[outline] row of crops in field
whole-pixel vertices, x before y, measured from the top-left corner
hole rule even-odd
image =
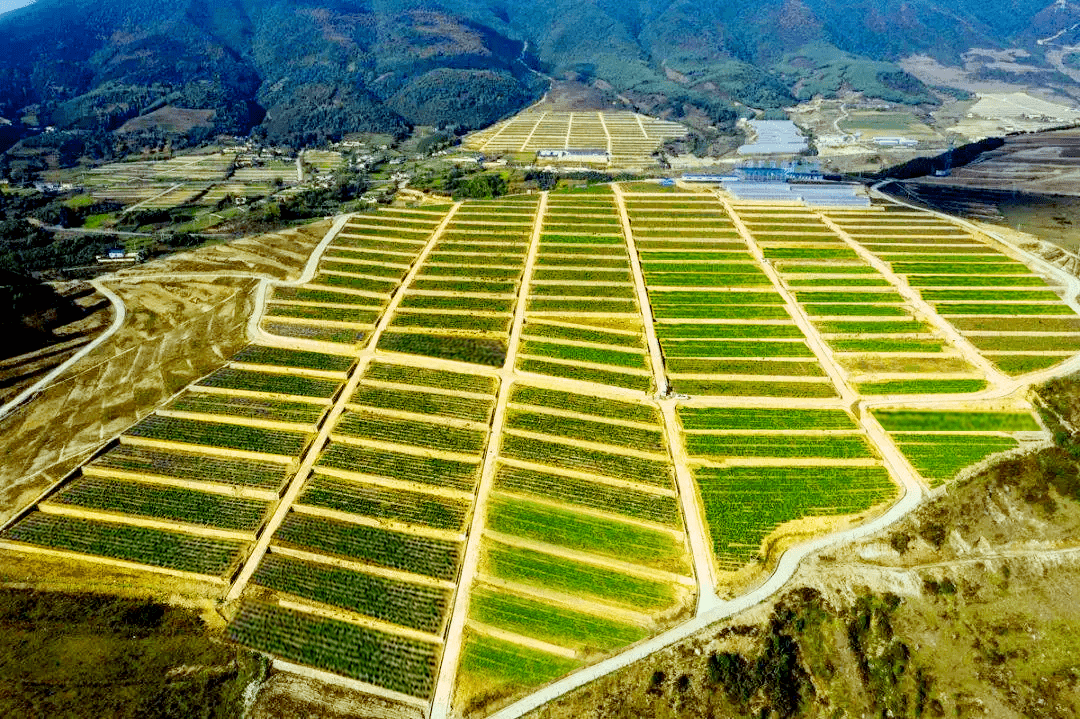
[[[691,395],[711,395],[827,398],[836,396],[835,388],[826,376],[768,276],[757,263],[721,204],[711,195],[683,192],[625,194],[625,201],[671,388],[676,392]]]
[[[937,486],[953,478],[963,469],[984,459],[990,455],[1019,448],[1024,441],[1045,439],[1047,435],[1029,408],[1011,411],[970,409],[944,410],[879,409],[873,411],[875,418],[889,434],[913,467],[930,486]]]
[[[597,655],[618,649],[649,634],[657,616],[686,602],[691,570],[659,410],[651,403],[553,389],[545,386],[517,383],[512,387],[492,492],[488,502],[480,572],[472,592],[460,670],[467,685],[483,681],[488,686],[512,686],[519,690],[551,680]]]
[[[501,368],[505,360],[508,339],[522,274],[530,246],[537,198],[527,196],[516,196],[493,201],[468,202],[459,208],[424,261],[418,274],[405,290],[401,301],[379,343],[379,350]]]
[[[752,563],[765,561],[767,539],[785,523],[807,518],[857,514],[893,498],[897,491],[862,429],[844,408],[714,407],[682,407],[678,408],[678,416],[712,541],[714,558],[722,571],[736,571]]]
[[[808,208],[743,205],[737,210],[766,257],[771,259],[780,277],[822,337],[850,382],[866,395],[895,392],[931,393],[945,386],[956,392],[974,391],[985,386],[980,373],[898,290],[894,285]]]
[[[354,216],[331,242],[321,257],[316,276],[301,287],[276,287],[265,306],[262,328],[269,333],[294,338],[350,346],[361,344],[374,328],[386,305],[444,217],[448,208],[439,206],[426,206],[422,208],[382,208],[373,213]]]
[[[1018,375],[1052,366],[1080,351],[1080,316],[1060,298],[1060,289],[1018,260],[946,220],[915,211],[859,211],[829,212],[831,219],[910,284],[935,311],[955,326],[981,353],[1007,375]],[[1038,332],[1054,333],[1034,336]]]
[[[314,466],[256,570],[239,613],[228,630],[235,640],[277,656],[423,699],[429,695],[461,557],[498,387],[496,376],[420,367],[377,359],[366,365]]]
[[[612,194],[610,190],[582,195],[551,194],[542,221],[542,231],[526,306],[526,319],[515,365],[518,371],[561,379],[607,385],[645,392],[652,388],[652,375],[645,349],[640,314],[619,215]]]
[[[231,358],[230,365],[209,375],[123,433],[118,441],[80,468],[79,472],[12,527],[7,539],[51,551],[74,553],[90,561],[118,561],[157,570],[206,575],[225,582],[268,518],[355,360],[349,356],[250,344]],[[71,537],[45,528],[71,525]],[[205,562],[197,559],[200,551],[208,553]]]

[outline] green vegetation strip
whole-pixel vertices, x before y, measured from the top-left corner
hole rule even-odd
[[[1020,412],[937,411],[897,410],[875,410],[874,415],[881,424],[883,428],[890,432],[965,431],[990,432],[1037,431],[1042,429],[1030,413]]]
[[[361,385],[350,399],[351,403],[379,409],[388,409],[454,418],[487,423],[490,418],[494,400],[473,398],[408,390],[403,388],[388,389]]]
[[[459,545],[455,543],[398,532],[290,512],[274,536],[274,541],[287,543],[317,552],[344,557],[376,565],[450,581],[454,579],[459,558]]]
[[[265,313],[266,317],[287,317],[291,318],[348,322],[363,324],[375,324],[380,314],[380,310],[359,309],[297,305],[276,305],[272,304],[267,306]]]
[[[139,516],[230,530],[253,531],[259,527],[269,505],[262,501],[208,493],[192,489],[171,487],[131,481],[93,477],[81,477],[71,482],[61,491],[49,498],[52,503]]]
[[[495,480],[495,485],[497,489],[625,516],[675,526],[680,525],[680,512],[674,497],[649,493],[556,474],[515,467],[500,465]]]
[[[364,373],[363,379],[444,389],[449,389],[494,395],[496,391],[498,380],[494,377],[404,365],[374,361],[369,364]]]
[[[822,437],[818,436],[724,435],[692,434],[685,437],[686,449],[691,456],[708,457],[771,457],[868,458],[873,457],[873,451],[863,436],[858,435]]]
[[[270,553],[263,559],[252,579],[255,584],[313,601],[335,606],[394,624],[436,634],[440,630],[448,599],[446,590],[293,559]]]
[[[341,384],[339,381],[313,378],[286,374],[277,374],[235,369],[225,367],[218,370],[207,377],[198,380],[197,384],[206,387],[241,390],[266,393],[329,399],[335,394]]]
[[[17,541],[39,546],[188,572],[216,576],[223,575],[237,560],[242,547],[241,543],[155,529],[93,521],[72,517],[33,512],[0,535],[0,539]]]
[[[614,346],[641,349],[645,346],[641,334],[630,335],[607,332],[600,329],[593,329],[545,324],[533,321],[525,324],[523,335],[555,339],[598,343]]]
[[[197,413],[226,415],[251,419],[308,424],[314,425],[326,410],[325,405],[302,402],[245,397],[213,393],[202,393],[189,391],[165,406],[168,410]]]
[[[510,685],[516,688],[542,685],[577,668],[582,662],[528,648],[517,644],[470,632],[464,641],[461,660],[460,676],[483,677],[484,686]]]
[[[489,505],[487,527],[497,532],[635,563],[668,569],[677,568],[683,564],[685,550],[681,542],[669,533],[624,522],[582,514],[570,508],[558,508],[547,505],[513,499],[495,498]]]
[[[553,389],[515,384],[509,402],[571,411],[603,418],[620,419],[659,425],[660,417],[658,409],[646,404],[622,401]]]
[[[556,343],[549,343],[533,341],[523,341],[519,350],[521,354],[608,365],[620,367],[646,369],[647,364],[644,352],[640,350],[623,351],[615,349],[607,349]]]
[[[693,324],[661,324],[656,326],[656,331],[660,339],[708,339],[751,338],[795,338],[802,339],[804,335],[800,329],[793,324]]]
[[[326,476],[316,473],[306,483],[298,503],[316,507],[325,508],[356,515],[422,525],[448,530],[459,531],[463,528],[468,509],[466,504],[426,493],[394,489]]]
[[[880,339],[830,340],[829,344],[835,352],[862,353],[893,353],[916,352],[942,352],[944,347],[944,342],[940,340],[921,339],[878,338]]]
[[[529,599],[481,588],[473,593],[470,608],[470,617],[482,623],[518,634],[537,638],[564,646],[574,646],[586,651],[609,651],[632,643],[646,636],[646,630],[635,626],[622,624],[599,617],[545,604]]]
[[[141,422],[128,430],[125,435],[149,439],[170,441],[294,457],[299,455],[310,437],[305,433],[202,421],[150,415]]]
[[[447,460],[331,442],[318,459],[317,466],[406,482],[410,482],[471,492],[478,478],[479,464],[472,462]]]
[[[696,477],[717,559],[723,568],[734,569],[756,558],[767,535],[784,523],[807,516],[841,515],[858,513],[895,496],[896,488],[884,469],[876,467],[783,467],[739,467],[723,469],[702,468],[697,471]]]
[[[614,571],[526,549],[511,548],[489,542],[486,554],[488,569],[494,577],[579,596],[593,597],[624,605],[655,610],[670,605],[674,599],[673,589],[665,584],[627,575]]]
[[[791,430],[810,429],[817,430],[840,429],[856,429],[858,426],[850,415],[843,409],[785,409],[763,408],[702,408],[678,407],[678,414],[684,428],[688,430],[745,430],[762,429]]]
[[[1063,303],[1057,302],[1045,304],[994,304],[946,303],[936,304],[935,308],[939,314],[946,315],[1052,315],[1071,316],[1075,315],[1072,309]]]
[[[450,335],[444,335],[420,333],[400,333],[389,331],[383,334],[379,341],[379,350],[419,355],[495,367],[500,367],[505,363],[507,347],[503,341],[480,339]]]
[[[927,379],[923,380],[897,380],[863,383],[858,386],[859,391],[863,394],[885,395],[892,394],[933,394],[968,393],[982,391],[986,386],[986,381],[981,379],[952,379],[938,380]]]
[[[320,618],[268,604],[246,601],[228,628],[229,638],[243,645],[298,663],[318,668],[406,694],[426,698],[430,693],[437,670],[435,645],[371,630],[346,622]]]
[[[663,346],[665,357],[683,357],[814,357],[813,353],[804,342],[772,341],[765,342],[729,340],[664,340]]]
[[[90,466],[123,471],[135,474],[220,483],[243,487],[276,490],[282,486],[291,472],[279,463],[213,457],[183,452],[147,448],[120,444],[90,463]]]
[[[652,387],[652,378],[646,375],[625,373],[614,370],[597,369],[571,364],[563,364],[527,358],[520,358],[516,368],[521,371],[585,382],[589,382],[644,392],[648,392]]]
[[[485,445],[487,437],[487,431],[467,429],[420,421],[394,418],[371,412],[349,412],[343,415],[334,429],[336,433],[358,438],[444,451],[448,451],[479,455]]]
[[[664,435],[658,430],[630,427],[623,425],[513,409],[508,412],[506,421],[509,428],[629,448],[661,452],[665,450]]]
[[[951,479],[958,472],[964,468],[980,461],[990,454],[1016,449],[1019,445],[1015,439],[1000,437],[964,435],[902,435],[895,438],[900,449],[918,472],[935,484]]]
[[[822,398],[832,398],[838,396],[832,384],[827,382],[756,381],[701,380],[678,377],[672,377],[672,385],[676,392],[691,395],[716,396],[761,397]]]
[[[671,468],[664,462],[536,439],[507,434],[502,438],[502,456],[545,465],[555,468],[564,468],[662,487],[672,487]]]

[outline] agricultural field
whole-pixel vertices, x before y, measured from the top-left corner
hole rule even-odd
[[[353,216],[333,240],[322,257],[314,278],[304,286],[278,286],[268,299],[261,326],[269,334],[309,343],[313,346],[337,347],[336,351],[346,351],[361,347],[374,329],[387,304],[445,216],[443,208],[427,209],[383,208],[374,213]]]
[[[750,564],[764,564],[771,547],[764,543],[777,529],[789,524],[792,533],[805,532],[816,523],[836,516],[860,514],[891,501],[899,492],[864,430],[844,408],[787,409],[775,406],[679,407],[678,416],[711,538],[714,560],[721,572],[738,572]]]
[[[638,192],[622,194],[647,291],[655,329],[665,360],[667,378],[672,391],[681,395],[833,398],[837,391],[824,372],[785,303],[725,211],[712,195],[702,193],[649,191],[648,186],[638,187]]]
[[[466,148],[490,154],[510,154],[527,155],[531,160],[539,150],[595,150],[608,153],[611,165],[623,168],[641,168],[656,167],[657,161],[652,155],[665,141],[686,135],[688,129],[677,123],[664,121],[629,112],[555,112],[531,109],[468,137],[463,144]],[[539,163],[549,163],[553,158],[536,158]],[[560,161],[581,164],[571,157]]]
[[[478,696],[509,696],[549,680],[585,662],[647,636],[685,612],[693,596],[694,580],[659,408],[653,403],[571,392],[526,382],[510,387],[505,423],[484,525],[479,571],[471,590],[455,703],[468,705]],[[506,663],[506,656],[526,658]]]
[[[1053,365],[1080,352],[1080,322],[1056,285],[1003,248],[928,214],[883,208],[812,208],[799,204],[736,202],[715,192],[640,182],[422,207],[387,207],[343,219],[303,283],[269,284],[253,341],[137,418],[0,531],[0,550],[162,582],[186,583],[217,602],[232,640],[325,677],[423,710],[440,701],[476,717],[661,632],[764,579],[786,549],[805,539],[855,526],[886,510],[906,487],[942,485],[985,457],[1047,441],[1048,434],[1010,377]],[[554,129],[533,120],[531,142],[586,142],[618,124],[609,114],[578,113]],[[514,139],[517,117],[482,140],[496,144]],[[330,171],[336,158],[307,155],[308,166]]]
[[[1080,317],[1074,308],[1062,300],[1063,288],[1013,257],[1010,252],[986,242],[965,229],[932,215],[902,208],[832,211],[826,214],[846,235],[889,266],[890,270],[917,291],[921,299],[950,324],[1004,375],[1016,376],[1051,367],[1080,351]]]
[[[1030,406],[1024,404],[1009,410],[975,406],[925,410],[883,408],[873,410],[874,417],[888,433],[912,466],[929,486],[934,487],[952,479],[962,470],[994,454],[1016,450],[1031,442],[1046,441],[1049,437]]]

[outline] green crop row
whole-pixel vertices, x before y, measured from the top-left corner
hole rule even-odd
[[[508,315],[492,317],[465,312],[454,314],[399,311],[394,314],[390,326],[396,328],[420,328],[434,330],[457,330],[481,332],[495,332],[506,333],[512,318]]]
[[[194,445],[201,445],[245,451],[269,453],[283,456],[298,457],[310,438],[306,433],[169,417],[150,415],[127,431],[125,435],[147,439],[171,441]]]
[[[803,306],[805,310],[811,317],[842,317],[846,316],[871,317],[910,317],[909,313],[903,306],[890,304],[880,305],[854,304],[811,304]]]
[[[639,627],[633,626],[520,597],[483,588],[479,588],[472,596],[469,612],[470,617],[482,623],[522,635],[535,637],[564,646],[572,646],[584,651],[606,651],[630,644],[644,637],[647,632]]]
[[[770,341],[713,340],[664,340],[663,347],[665,356],[674,358],[683,357],[715,357],[720,358],[733,357],[813,357],[813,354],[804,342]]]
[[[120,444],[94,460],[89,466],[141,475],[220,483],[243,487],[276,490],[283,486],[289,475],[287,468],[278,463],[223,458],[166,450],[154,449]]]
[[[845,246],[834,247],[769,247],[763,248],[764,256],[768,259],[773,260],[806,259],[814,260],[829,259],[857,259],[858,256],[855,251]]]
[[[607,345],[639,349],[643,349],[643,340],[641,335],[630,335],[605,331],[599,328],[571,327],[545,324],[538,321],[527,321],[524,327],[523,334],[527,336],[558,340],[590,342]]]
[[[306,287],[275,287],[271,295],[270,299],[274,300],[308,302],[319,302],[358,305],[370,307],[380,304],[378,299],[347,293],[323,289]]]
[[[951,479],[960,470],[980,461],[990,454],[1011,450],[1019,446],[1018,442],[1010,438],[986,436],[958,435],[905,435],[896,438],[899,448],[912,465],[921,475],[935,484]]]
[[[990,301],[999,302],[1005,300],[1034,301],[1045,301],[1056,302],[1060,301],[1060,297],[1050,289],[1042,290],[1013,290],[1003,291],[999,289],[993,290],[951,290],[928,289],[920,291],[921,297],[925,300],[934,302],[951,301]]]
[[[95,521],[40,512],[33,512],[0,534],[0,539],[22,542],[33,545],[205,575],[221,576],[236,564],[243,545],[236,542],[141,527]]]
[[[612,299],[599,297],[566,299],[549,297],[534,297],[529,298],[527,306],[529,312],[599,313],[604,314],[616,313],[627,314],[637,314],[638,308],[635,299]]]
[[[232,356],[231,361],[256,364],[326,371],[347,372],[355,360],[349,356],[309,351],[257,345],[249,345]]]
[[[431,278],[419,277],[412,282],[409,287],[413,290],[421,290],[451,292],[463,292],[497,294],[511,294],[516,292],[517,288],[516,284],[512,282],[477,279],[476,280]]]
[[[512,686],[515,690],[525,687],[539,686],[565,674],[580,666],[581,661],[543,652],[499,639],[475,633],[467,633],[463,643],[459,674],[473,678],[489,690]]]
[[[665,364],[669,374],[746,375],[760,375],[806,377],[824,377],[825,373],[817,361],[796,361],[772,360],[765,362],[758,360],[725,360],[682,358],[665,358]]]
[[[563,298],[572,297],[601,298],[620,298],[634,300],[636,296],[633,286],[629,284],[621,285],[548,285],[532,284],[531,293],[535,298],[544,297],[559,297]]]
[[[273,322],[269,318],[263,323],[262,327],[267,333],[284,337],[293,337],[317,341],[350,345],[361,342],[365,336],[365,332],[354,329],[329,327],[318,324],[304,324]]]
[[[510,410],[507,415],[507,427],[514,429],[575,439],[622,447],[660,452],[665,450],[664,435],[659,430],[647,429],[603,422],[543,413],[518,410]]]
[[[676,392],[689,395],[722,396],[783,397],[804,398],[832,398],[838,396],[832,384],[827,382],[787,381],[750,381],[702,380],[673,377],[671,383]]]
[[[800,329],[793,324],[711,324],[689,323],[687,324],[665,324],[657,325],[656,330],[661,340],[676,339],[780,338],[795,338],[802,339],[804,335]]]
[[[874,382],[859,384],[858,389],[863,394],[872,395],[905,394],[940,394],[977,392],[986,388],[986,380],[976,379],[945,379],[941,380],[923,379],[921,380],[897,380]]]
[[[680,512],[675,498],[622,487],[615,487],[600,483],[556,474],[500,465],[495,480],[496,489],[625,516],[675,526],[680,525]]]
[[[425,265],[418,278],[429,279],[444,277],[449,277],[463,279],[482,279],[516,281],[521,277],[521,268],[482,267],[474,266],[439,266]]]
[[[511,312],[514,300],[509,298],[494,297],[465,297],[407,294],[402,299],[400,306],[404,308],[452,310],[465,311],[471,310],[506,313]]]
[[[357,404],[377,409],[388,409],[455,418],[484,423],[489,422],[494,403],[493,399],[483,399],[409,390],[402,388],[391,389],[361,385],[350,399],[351,403]]]
[[[742,274],[720,274],[665,272],[654,272],[645,272],[645,280],[649,286],[662,287],[771,287],[772,283],[763,273],[757,272]]]
[[[575,256],[565,257],[548,254],[538,258],[536,264],[537,270],[573,267],[601,270],[629,270],[629,261],[623,257],[619,257]]]
[[[346,676],[395,691],[424,698],[430,694],[437,671],[436,650],[434,645],[380,632],[342,621],[320,618],[269,604],[246,601],[229,626],[228,635],[233,641],[288,660]]]
[[[339,272],[351,275],[362,275],[399,281],[406,275],[407,269],[374,263],[324,259],[319,266],[320,272],[327,273]]]
[[[489,505],[486,526],[497,532],[579,551],[606,556],[629,562],[671,570],[684,564],[685,547],[670,533],[624,522],[596,517],[569,509],[556,508],[548,505],[512,499],[493,498]]]
[[[598,369],[579,365],[548,362],[542,360],[518,357],[517,369],[521,371],[585,382],[589,382],[645,392],[649,391],[652,386],[652,378],[646,375],[638,374],[632,374],[615,370]]]
[[[1037,336],[1025,335],[1003,336],[969,336],[970,341],[980,350],[993,351],[1035,351],[1058,352],[1075,352],[1080,351],[1080,334],[1071,336]]]
[[[342,557],[375,565],[451,581],[455,578],[461,548],[457,543],[339,521],[292,512],[286,518],[274,536],[274,541],[304,548],[311,551]]]
[[[294,559],[269,553],[261,562],[251,581],[255,584],[312,601],[334,606],[398,625],[432,633],[439,633],[448,599],[446,590]]]
[[[697,471],[696,477],[717,560],[726,568],[735,569],[757,557],[764,539],[780,525],[807,516],[855,514],[894,497],[896,489],[884,469],[877,467],[858,467],[782,466],[778,467],[739,467],[723,469],[704,468]]]
[[[489,543],[485,558],[489,573],[497,578],[578,596],[593,597],[624,605],[646,609],[660,609],[671,604],[675,598],[672,588],[665,584],[526,549],[504,547]]]
[[[260,525],[269,506],[262,501],[203,492],[196,490],[100,477],[82,477],[71,482],[48,500],[58,504],[97,510],[232,530],[255,531]]]
[[[533,279],[540,281],[554,280],[559,281],[618,282],[631,283],[633,279],[629,269],[586,269],[553,269],[538,267],[534,270]]]
[[[808,458],[812,457],[829,458],[869,458],[874,454],[862,435],[815,436],[737,435],[688,434],[685,438],[687,452],[694,457],[761,457]]]
[[[295,305],[285,305],[271,304],[266,307],[265,316],[270,317],[286,317],[302,319],[322,320],[368,324],[375,324],[382,310],[360,309]]]
[[[488,366],[501,367],[505,362],[507,349],[504,342],[496,340],[488,340],[448,335],[384,332],[379,341],[379,349],[386,351],[427,356]]]
[[[571,361],[577,361],[631,368],[648,368],[644,353],[639,350],[623,351],[615,348],[607,349],[566,344],[531,341],[523,341],[519,350],[520,354],[561,359]]]
[[[724,407],[706,408],[679,407],[678,414],[684,428],[688,430],[751,430],[760,429],[793,430],[810,429],[814,430],[857,429],[856,423],[846,411],[841,409],[799,409]]]
[[[831,340],[829,344],[835,352],[897,353],[912,352],[943,352],[943,340],[921,339],[878,338],[876,339],[837,340]]]
[[[896,291],[882,292],[838,292],[819,291],[815,292],[796,292],[798,302],[805,304],[835,303],[850,304],[856,303],[869,304],[888,304],[903,303],[903,299]]]
[[[774,291],[763,292],[757,291],[722,292],[710,291],[689,291],[683,292],[668,291],[662,292],[650,293],[650,303],[655,308],[674,307],[688,305],[726,306],[731,305],[784,305],[784,300],[780,294]]]
[[[994,412],[960,411],[875,410],[874,415],[885,430],[892,432],[933,431],[967,431],[990,432],[1038,431],[1040,427],[1031,414],[1024,412]]]
[[[402,482],[414,482],[431,486],[446,487],[471,492],[478,478],[479,463],[434,458],[331,442],[318,458],[317,466],[357,473],[377,478],[385,478]]]
[[[870,266],[865,264],[852,265],[848,264],[799,264],[785,261],[779,264],[782,272],[786,274],[854,274],[858,275],[865,274],[877,274],[877,270]]]
[[[348,411],[341,417],[334,429],[337,433],[357,438],[468,454],[478,454],[483,450],[487,436],[487,431],[461,428],[416,420],[399,419],[372,412],[354,412]]]
[[[1000,370],[1012,376],[1047,368],[1065,360],[1065,357],[1057,356],[1023,355],[1004,355],[1000,356],[994,356],[990,358]]]
[[[320,273],[313,280],[314,284],[332,287],[340,287],[357,290],[381,293],[388,293],[399,284],[396,280],[375,279],[342,275]]]
[[[912,274],[935,273],[947,274],[951,273],[969,275],[1027,275],[1032,272],[1028,267],[1018,262],[988,263],[938,263],[916,262],[892,262],[891,266],[894,273],[907,275]]]
[[[565,410],[605,418],[628,420],[660,426],[660,417],[658,410],[652,406],[633,402],[623,401],[547,388],[542,388],[519,384],[514,384],[509,401],[513,403]]]
[[[1075,314],[1071,308],[1059,302],[1044,304],[984,304],[948,303],[936,304],[935,309],[942,315],[1038,315],[1063,316],[1071,316]]]
[[[912,287],[973,287],[985,288],[992,287],[1047,287],[1045,280],[1040,277],[1032,275],[1015,275],[991,277],[978,275],[965,276],[961,275],[909,275],[907,279]]]
[[[672,486],[671,471],[667,462],[643,458],[565,444],[507,434],[502,437],[501,454],[506,457],[541,464],[555,468],[562,468],[663,487]]]
[[[818,277],[801,279],[795,278],[787,278],[793,289],[799,290],[807,288],[826,287],[864,288],[869,287],[888,287],[892,284],[883,278],[857,277],[827,278]]]
[[[392,520],[449,530],[462,531],[469,510],[466,504],[430,494],[389,488],[326,476],[317,473],[307,481],[298,503],[383,520]]]
[[[897,334],[904,333],[908,334],[927,333],[933,330],[924,323],[914,320],[892,321],[820,321],[816,323],[817,329],[823,334]]]
[[[302,402],[245,397],[214,393],[202,393],[189,391],[166,405],[167,410],[207,414],[224,415],[254,419],[315,425],[327,409],[324,405]]]
[[[496,394],[498,380],[494,377],[405,365],[392,364],[373,360],[366,369],[363,376],[364,380],[383,381],[398,384],[447,389],[494,395]]]
[[[783,305],[734,305],[700,304],[685,303],[657,306],[653,304],[653,313],[655,317],[662,319],[748,319],[753,320],[776,319],[790,320],[791,317]],[[653,293],[652,297],[656,298],[659,293]]]
[[[208,376],[197,381],[199,386],[316,398],[329,399],[336,393],[341,383],[335,380],[320,379],[287,374],[281,374],[226,368],[218,370]]]

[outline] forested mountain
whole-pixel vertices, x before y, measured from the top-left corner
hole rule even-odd
[[[1038,63],[1039,39],[1074,26],[1080,13],[1065,0],[1049,5],[1043,0],[731,0],[183,0],[42,0],[0,18],[0,118],[100,132],[117,130],[134,116],[183,108],[208,112],[185,115],[188,132],[259,132],[277,141],[305,143],[355,130],[397,131],[416,123],[476,128],[529,103],[541,95],[547,84],[533,69],[601,84],[648,107],[683,112],[694,105],[718,122],[731,121],[733,101],[760,108],[778,108],[801,98],[851,87],[881,98],[915,103],[934,101],[927,88],[890,62],[920,52],[950,64],[972,47],[1002,48],[1021,43]]]

